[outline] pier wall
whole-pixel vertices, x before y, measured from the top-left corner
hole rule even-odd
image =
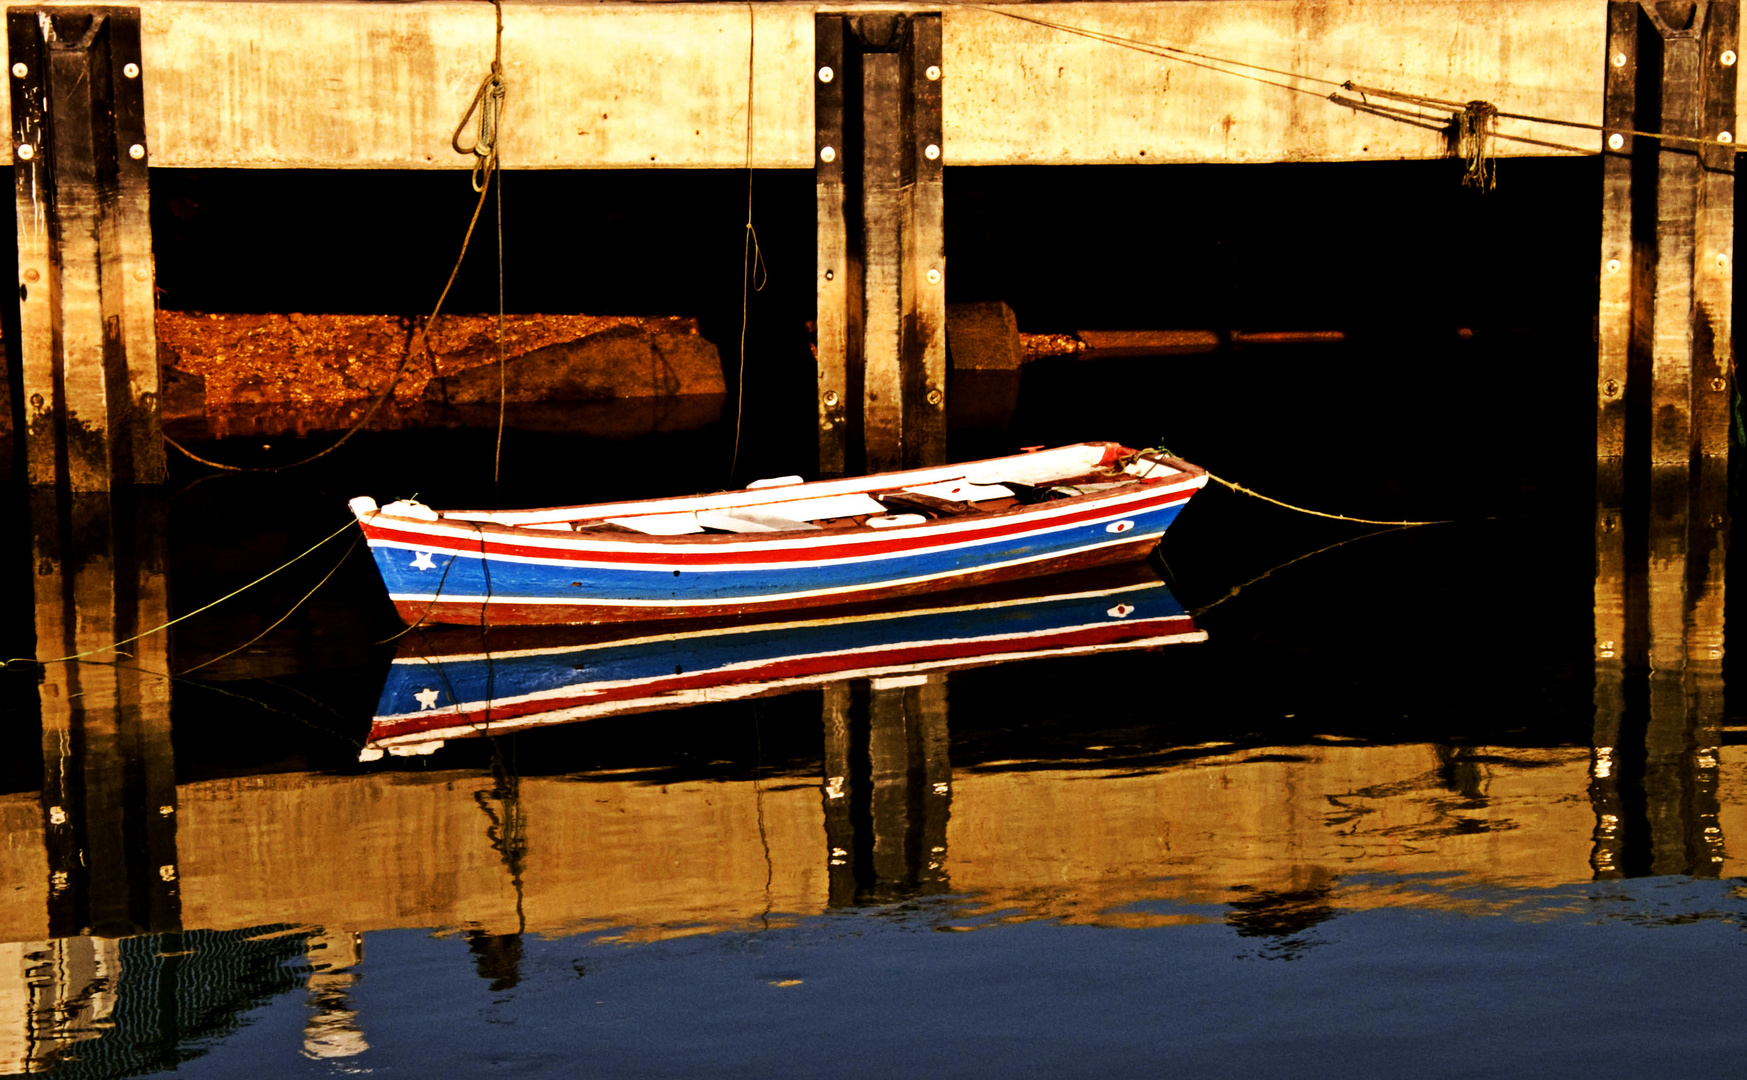
[[[541,4],[505,2],[503,56],[509,91],[501,153],[506,168],[730,168],[748,164],[748,73],[751,77],[751,164],[760,168],[811,168],[814,154],[814,17],[818,12],[941,11],[944,162],[961,165],[1388,160],[1445,157],[1445,133],[1333,105],[1325,99],[1345,81],[1455,101],[1485,99],[1508,111],[1600,123],[1608,9],[1598,0],[1201,0],[966,7],[949,4]],[[493,11],[479,2],[364,3],[143,0],[140,5],[149,162],[156,167],[455,168],[450,135],[493,55]],[[1507,133],[1597,152],[1599,135],[1511,121]],[[1036,20],[1220,59],[1170,58],[1023,20]],[[1499,154],[1551,154],[1555,147],[1501,140]]]

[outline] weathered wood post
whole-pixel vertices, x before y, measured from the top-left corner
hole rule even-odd
[[[838,475],[944,462],[946,382],[941,100],[941,23],[939,13],[817,15],[815,86],[816,122],[818,407],[821,475]]]
[[[159,415],[139,8],[9,8],[7,13],[17,226],[22,369],[27,477],[33,485],[62,484],[80,491],[103,491],[117,484],[163,482],[164,454]]]
[[[841,681],[826,687],[823,696],[825,782],[823,792],[830,906],[841,906],[942,892],[947,886],[945,855],[952,792],[945,675],[940,673]]]
[[[1610,0],[1605,61],[1603,226],[1598,323],[1598,458],[1620,458],[1642,442],[1652,462],[1680,465],[1700,456],[1727,456],[1733,359],[1731,307],[1735,114],[1739,0]],[[1633,136],[1630,131],[1656,132],[1672,138]]]
[[[1616,522],[1609,535],[1632,531],[1613,557],[1598,565],[1596,600],[1597,662],[1590,796],[1596,820],[1591,863],[1599,878],[1666,874],[1714,877],[1719,872],[1725,838],[1721,830],[1718,795],[1723,699],[1725,568],[1729,527],[1727,461],[1712,455],[1696,464],[1655,466],[1651,472],[1647,513]]]
[[[1731,315],[1739,0],[1609,0],[1604,71],[1603,221],[1597,334],[1598,364],[1594,755],[1590,790],[1597,821],[1592,866],[1598,877],[1652,873],[1714,874],[1721,841],[1715,809],[1716,748],[1722,705],[1722,559],[1727,533],[1726,472],[1734,366]]]
[[[42,813],[49,874],[48,921],[51,936],[90,934],[117,936],[180,929],[176,802],[166,635],[161,632],[127,640],[169,620],[164,546],[166,507],[163,499],[37,489],[30,502],[37,658],[42,661],[88,653],[85,663],[46,663],[39,686],[44,770]]]

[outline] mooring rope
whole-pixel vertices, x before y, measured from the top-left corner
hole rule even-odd
[[[493,64],[451,138],[457,153],[475,154],[474,188],[479,194],[455,262],[429,316],[410,335],[400,363],[365,413],[331,445],[300,460],[273,466],[237,466],[215,461],[198,455],[165,433],[165,443],[195,462],[224,471],[243,473],[272,473],[305,466],[333,452],[366,427],[389,399],[419,348],[429,352],[429,336],[460,271],[497,171],[497,145],[501,129],[501,112],[507,86],[502,77],[501,62],[503,29],[501,0],[492,0],[496,16],[496,33]],[[459,132],[481,104],[481,96],[495,79],[497,88],[489,108],[479,113],[480,135],[472,147],[463,148],[458,144]],[[499,242],[499,313],[497,335],[500,371],[500,413],[499,448],[501,452],[502,411],[503,313],[501,218],[501,189],[498,194]],[[496,467],[494,462],[494,488],[496,481]]]
[[[1198,619],[1214,608],[1237,596],[1245,589],[1295,564],[1340,547],[1363,540],[1402,530],[1398,528],[1385,528],[1344,539],[1309,552],[1304,553],[1277,565],[1237,585],[1230,587],[1226,593],[1217,599],[1199,606],[1188,612],[1191,618]]]
[[[31,665],[44,666],[48,664],[82,660],[86,657],[110,651],[157,633],[219,605],[273,577],[319,549],[353,526],[355,522],[350,520],[303,552],[245,585],[201,607],[138,634],[95,649],[46,660],[31,658],[10,658],[0,664],[0,668]]]
[[[217,663],[243,651],[261,640],[291,617],[294,613],[330,580],[351,555],[363,538],[361,534],[326,574],[282,615],[259,634],[234,648],[184,670],[178,674],[186,675]]]
[[[1292,511],[1312,516],[1355,523],[1385,526],[1408,527],[1453,523],[1462,519],[1445,519],[1416,521],[1368,519],[1310,509],[1285,502],[1260,493],[1246,487],[1208,472],[1208,478],[1238,493],[1250,496]]]
[[[1493,103],[1477,100],[1462,102],[1360,85],[1186,49],[1024,15],[1006,9],[974,4],[967,7],[1234,77],[1300,93],[1315,94],[1336,105],[1433,130],[1447,131],[1454,125],[1461,143],[1467,147],[1468,168],[1463,183],[1492,188],[1490,141],[1502,140],[1581,154],[1594,152],[1589,149],[1495,130],[1493,120],[1512,120],[1701,146],[1720,146],[1739,153],[1742,148],[1730,139],[1688,136],[1616,127],[1498,109]],[[1392,108],[1332,93],[1326,95],[1296,83],[1320,84],[1353,93],[1443,110],[1449,115],[1433,115]],[[1290,84],[1249,74],[1239,68],[1295,80]]]
[[[729,474],[730,481],[737,467],[742,428],[746,358],[746,344],[749,321],[749,292],[761,291],[769,281],[753,221],[754,139],[754,70],[756,31],[754,5],[748,1],[749,31],[748,43],[745,166],[747,177],[746,218],[742,265],[741,312],[734,435]],[[765,271],[763,280],[758,280],[759,270]]]

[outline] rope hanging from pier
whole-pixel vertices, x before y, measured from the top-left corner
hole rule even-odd
[[[422,350],[429,354],[429,336],[463,265],[497,167],[497,143],[501,128],[502,109],[507,87],[502,75],[502,48],[503,28],[501,0],[492,0],[495,16],[494,57],[490,69],[452,135],[452,144],[458,153],[476,155],[472,187],[480,196],[473,210],[455,262],[429,316],[409,334],[401,361],[366,412],[331,445],[299,460],[275,466],[237,466],[215,461],[195,453],[170,436],[164,435],[165,443],[191,460],[214,469],[236,473],[267,473],[284,471],[312,463],[338,449],[367,426],[390,398],[413,357]],[[499,302],[497,337],[500,377],[500,402],[498,453],[501,457],[503,418],[503,254],[501,228],[501,187],[498,192],[498,268]],[[479,137],[471,148],[458,145],[459,133],[483,103],[486,110],[479,112]],[[494,460],[494,488],[496,483],[497,464]]]
[[[494,56],[489,70],[479,84],[471,101],[452,133],[451,144],[455,153],[475,156],[472,182],[474,192],[483,192],[497,166],[500,120],[507,93],[507,86],[502,67],[502,45],[503,31],[501,0],[492,0],[495,16]],[[462,131],[477,114],[477,130],[471,146],[462,146],[461,139]]]

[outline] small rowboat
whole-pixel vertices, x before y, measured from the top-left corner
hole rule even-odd
[[[1207,640],[1167,587],[1146,563],[1130,564],[1044,579],[831,610],[697,621],[677,628],[646,624],[510,628],[484,633],[477,627],[439,627],[406,634],[390,667],[360,760],[429,754],[451,740],[711,703],[788,693],[853,678],[874,679],[876,685],[908,685],[926,675],[1008,662],[1143,649]]]
[[[398,613],[404,621],[475,625],[574,624],[728,615],[870,601],[1037,576],[1145,557],[1207,476],[1204,470],[1161,453],[1137,452],[1113,443],[1083,443],[1002,458],[807,484],[795,476],[756,482],[744,490],[662,499],[519,511],[435,511],[417,502],[399,501],[380,507],[368,496],[350,501]]]

